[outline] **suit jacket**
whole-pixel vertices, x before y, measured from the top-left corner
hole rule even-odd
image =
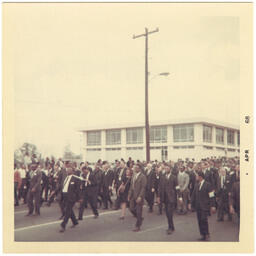
[[[191,200],[193,205],[195,209],[200,210],[209,211],[211,206],[212,207],[215,206],[214,194],[211,184],[209,183],[205,180],[203,185],[202,186],[200,191],[199,188],[199,183],[196,183],[194,190],[192,194]],[[209,196],[211,195],[212,197]],[[209,194],[210,193],[212,194]]]
[[[146,190],[151,192],[155,185],[156,178],[156,174],[154,170],[152,168],[151,171],[148,173],[146,170],[145,173],[147,179],[147,183]]]
[[[66,169],[64,168],[63,168],[59,171],[57,180],[56,189],[58,191],[62,191],[64,181],[67,175]]]
[[[187,173],[183,173],[183,174],[178,173],[177,177],[178,183],[179,186],[181,191],[186,191],[188,189],[189,181],[189,175]]]
[[[240,212],[240,181],[236,181],[232,186],[231,193],[230,202],[230,206],[231,204],[234,208],[236,212]]]
[[[217,190],[215,189],[217,189],[217,184],[219,175],[218,173],[218,169],[217,169],[214,167],[210,169],[210,171],[212,175],[212,183],[213,189]]]
[[[99,187],[103,186],[102,185],[103,173],[101,169],[95,169],[92,173],[96,179],[97,185]]]
[[[187,173],[189,176],[189,187],[190,191],[194,192],[193,191],[196,183],[196,175],[193,170],[189,171]]]
[[[112,170],[110,169],[106,172],[108,173],[104,172],[103,172],[102,176],[103,176],[102,184],[104,188],[108,188],[108,187],[112,186],[113,181],[114,177],[114,174]]]
[[[34,170],[32,174],[31,172],[31,177],[32,175],[30,182],[30,189],[35,189],[36,192],[41,191],[41,186],[42,176],[42,172],[38,170],[35,170],[35,172]]]
[[[169,177],[169,179],[166,174],[162,174],[162,177],[159,183],[158,196],[159,197],[163,200],[168,200],[168,202],[173,203],[177,200],[176,199],[177,193],[180,194],[180,190],[179,192],[177,177],[171,173]]]
[[[212,172],[208,169],[205,171],[205,175],[204,180],[208,182],[208,184],[209,182],[212,188],[213,190],[214,188],[214,180]]]
[[[136,173],[132,176],[131,184],[130,187],[129,192],[128,194],[131,199],[133,199],[137,200],[138,197],[141,197],[143,202],[143,200],[144,200],[146,188],[147,183],[147,179],[145,175],[141,172],[140,173],[135,181],[135,177]]]
[[[82,185],[82,189],[81,191],[82,196],[86,195],[91,197],[95,195],[96,195],[97,191],[97,179],[94,173],[92,172],[90,172],[89,178],[90,184],[87,184],[87,187],[86,185],[86,181],[81,181]],[[86,177],[83,173],[82,177],[85,179]]]
[[[222,195],[224,191],[225,192],[227,193],[231,191],[230,183],[231,184],[229,177],[226,174],[225,179],[225,181],[223,185],[223,188],[221,188],[221,176],[218,176],[216,186],[216,194],[217,196],[221,196],[221,193]]]
[[[69,183],[67,195],[67,200],[71,202],[75,202],[79,200],[80,196],[80,190],[81,180],[75,176],[73,174],[72,176]]]

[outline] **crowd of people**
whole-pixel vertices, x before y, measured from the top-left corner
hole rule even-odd
[[[64,232],[69,219],[71,219],[74,227],[83,219],[84,209],[90,206],[95,218],[99,217],[98,208],[109,209],[121,209],[120,220],[125,220],[127,207],[136,220],[134,232],[140,231],[143,221],[143,207],[146,202],[149,213],[157,212],[158,216],[165,213],[168,225],[167,234],[172,234],[175,230],[173,218],[173,213],[185,215],[189,212],[196,212],[200,235],[199,241],[207,241],[211,238],[208,225],[208,217],[217,211],[217,221],[223,221],[226,215],[228,221],[232,221],[232,217],[235,213],[240,219],[240,165],[238,157],[231,158],[223,157],[217,157],[203,159],[199,162],[182,160],[165,162],[154,161],[148,162],[135,161],[130,158],[127,162],[123,159],[117,160],[112,165],[107,161],[99,160],[94,166],[90,166],[88,162],[82,162],[78,164],[75,162],[51,159],[47,158],[39,163],[35,157],[32,162],[16,163],[14,167],[14,185],[15,207],[22,202],[28,206],[28,216],[35,215],[40,215],[40,208],[44,202],[49,208],[53,202],[57,201],[59,205],[62,219],[60,232]],[[78,216],[75,215],[73,208],[76,203],[80,203]]]

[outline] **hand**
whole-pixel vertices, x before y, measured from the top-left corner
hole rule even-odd
[[[191,204],[189,202],[188,206],[188,210],[192,211],[191,210]]]
[[[80,198],[79,203],[82,203],[83,201],[83,199],[81,199]]]
[[[35,192],[35,188],[33,188],[32,187],[31,192]]]
[[[160,197],[157,197],[157,203],[160,204]]]
[[[136,201],[136,203],[138,203],[139,204],[142,200],[141,196],[140,198],[139,196]]]
[[[216,213],[216,208],[215,207],[211,207],[211,212],[212,214]]]
[[[129,203],[130,200],[130,196],[129,195],[127,199]]]
[[[112,190],[112,186],[109,186],[109,190],[111,191]]]
[[[156,192],[155,191],[154,187],[153,189],[152,187],[152,193]]]
[[[183,202],[183,201],[182,197],[179,197],[179,201],[182,202]]]

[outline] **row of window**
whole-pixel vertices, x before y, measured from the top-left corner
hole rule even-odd
[[[187,146],[173,146],[173,149],[193,149],[196,147],[194,146],[191,145]],[[150,147],[151,150],[158,149],[165,150],[163,151],[167,152],[167,147],[165,146],[161,147]],[[126,150],[143,150],[143,147],[127,147]],[[106,148],[106,151],[121,151],[121,148]],[[88,148],[87,151],[101,151],[101,148]],[[211,146],[204,146],[202,147],[209,150],[213,150],[213,147]],[[225,151],[225,148],[221,147],[216,147],[217,150],[221,151]],[[227,151],[232,152],[236,152],[236,149],[227,149]],[[238,151],[239,152],[240,152],[239,148]]]
[[[173,128],[173,142],[194,142],[194,125],[174,125]],[[150,127],[150,143],[167,143],[167,126],[160,126],[158,127]],[[130,128],[126,130],[126,144],[143,144],[143,128]],[[113,130],[106,130],[106,145],[116,145],[121,144],[121,129],[117,129]],[[101,145],[101,131],[88,131],[87,134],[87,146],[94,146]],[[212,142],[212,126],[203,125],[203,142]],[[224,144],[224,128],[216,128],[216,144]],[[227,130],[227,145],[235,145],[235,134],[233,130]],[[237,140],[237,144],[240,145],[240,133],[238,132]]]

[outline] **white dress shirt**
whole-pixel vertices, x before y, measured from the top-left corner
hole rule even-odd
[[[64,184],[64,186],[62,192],[67,193],[68,191],[69,184],[72,177],[72,175],[70,175],[66,177],[63,184]]]
[[[203,179],[200,183],[199,191],[200,191],[204,183],[204,181]]]

